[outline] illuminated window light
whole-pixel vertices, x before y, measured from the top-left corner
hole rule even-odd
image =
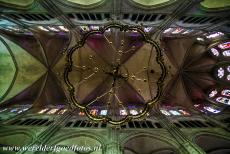
[[[167,33],[173,30],[173,28],[169,28],[163,31],[165,32],[162,33]]]
[[[217,46],[221,49],[226,49],[230,48],[230,42],[226,42],[221,44],[220,44]]]
[[[139,31],[135,30],[131,30],[131,32],[137,33]]]
[[[23,109],[18,111],[18,113],[21,113],[28,110],[30,108],[25,108]]]
[[[230,74],[228,75],[226,76],[228,77],[226,77],[229,82],[230,80]]]
[[[9,112],[13,113],[17,112],[19,109],[20,108],[15,108],[13,109]]]
[[[109,28],[104,31],[106,32],[110,32],[112,30]]]
[[[48,26],[48,29],[53,30],[51,31],[59,32],[59,30],[53,27]]]
[[[62,109],[62,110],[57,113],[59,114],[63,114],[68,110],[66,109]]]
[[[205,106],[204,109],[208,111],[216,114],[217,113],[221,112],[222,111],[212,108],[214,107],[209,107]]]
[[[13,27],[9,26],[7,28],[12,30],[15,31],[20,31],[20,29],[18,28]]]
[[[105,115],[103,116],[107,115],[107,110],[101,110],[100,113],[100,115]]]
[[[216,91],[218,90],[214,90],[210,92],[209,95],[210,98],[214,97],[218,92]]]
[[[99,26],[91,26],[90,28],[93,30],[99,30]]]
[[[168,111],[161,109],[163,110],[160,110],[162,114],[167,115],[165,116],[170,116],[171,115]]]
[[[127,111],[125,110],[120,110],[120,115],[122,116],[126,116],[127,115]]]
[[[185,31],[181,34],[188,34],[194,31],[194,30],[193,30],[190,29]]]
[[[66,32],[69,32],[69,30],[63,26],[58,26],[60,29]]]
[[[230,99],[229,99],[225,97],[217,97],[216,100],[218,102],[224,104],[230,105]]]
[[[49,110],[49,108],[46,108],[41,110],[37,113],[42,114]]]
[[[133,115],[137,115],[138,114],[137,110],[132,109],[131,111],[130,109],[130,114]]]
[[[44,31],[50,31],[47,29],[42,26],[38,26],[38,28]]]
[[[146,116],[149,116],[151,114],[147,113]],[[142,110],[140,110],[140,113],[142,113]]]
[[[229,58],[230,54],[230,50],[227,50],[222,52],[223,56],[228,56]]]
[[[46,113],[48,114],[54,114],[60,109],[52,109],[48,112]]]
[[[225,73],[223,68],[221,66],[218,70],[218,77],[221,78],[224,76],[224,72]]]
[[[7,110],[7,108],[0,110],[0,113],[3,112]]]
[[[178,110],[182,115],[189,116],[191,114],[186,111],[181,109],[179,110]]]
[[[83,116],[86,114],[83,112],[79,112],[78,115]]]
[[[98,110],[96,109],[92,109],[91,111],[90,109],[90,114],[96,116],[98,112]]]
[[[210,49],[213,55],[215,56],[219,56],[219,53],[217,49],[213,48]]]
[[[227,71],[230,72],[230,66],[227,66]]]
[[[150,32],[152,28],[153,27],[145,27],[144,30],[146,32]]]
[[[7,28],[3,29],[11,32],[14,30],[12,30]]]
[[[200,37],[196,38],[198,41],[204,41],[204,39],[202,38],[198,38]]]
[[[182,115],[177,111],[173,110],[169,110],[169,112],[173,115]]]
[[[225,34],[221,32],[217,32],[206,36],[206,38],[210,39],[213,38],[219,37],[224,35]]]
[[[87,26],[80,26],[81,30],[84,31],[89,31],[89,27]]]
[[[229,96],[230,98],[230,90],[229,89],[226,89],[222,90],[221,94],[225,96]]]
[[[176,28],[173,32],[172,30],[172,34],[177,34],[181,33],[184,29],[180,28]]]

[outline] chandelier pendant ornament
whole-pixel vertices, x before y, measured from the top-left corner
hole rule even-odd
[[[150,37],[141,27],[124,25],[116,23],[113,23],[96,30],[90,30],[82,34],[82,38],[72,47],[68,51],[66,57],[66,64],[64,72],[64,81],[66,89],[68,92],[69,102],[72,108],[79,108],[90,119],[97,122],[101,121],[111,123],[109,124],[118,125],[128,121],[146,116],[148,112],[152,109],[153,105],[159,101],[161,97],[163,89],[163,84],[166,77],[166,68],[164,62],[163,55],[158,43],[151,39]]]

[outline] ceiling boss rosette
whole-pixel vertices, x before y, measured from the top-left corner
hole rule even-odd
[[[115,125],[123,123],[133,119],[144,117],[149,112],[153,105],[159,101],[162,93],[163,83],[166,76],[166,68],[164,64],[163,56],[160,48],[158,44],[150,38],[148,34],[140,27],[123,25],[113,23],[97,30],[93,30],[83,33],[82,37],[76,45],[69,49],[66,58],[66,65],[64,73],[64,80],[68,91],[70,103],[72,107],[77,107],[81,110],[93,121],[104,121]]]

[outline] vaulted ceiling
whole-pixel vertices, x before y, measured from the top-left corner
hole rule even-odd
[[[44,33],[36,33],[33,35],[26,35],[10,33],[1,33],[2,43],[1,45],[3,50],[0,58],[7,63],[1,63],[1,74],[6,75],[1,78],[1,82],[4,86],[1,87],[1,106],[10,106],[16,104],[32,104],[36,107],[40,107],[50,105],[66,104],[67,100],[63,83],[63,78],[62,74],[65,67],[65,51],[69,45],[70,41],[67,35]],[[163,37],[161,47],[164,51],[164,56],[165,62],[168,72],[165,82],[162,104],[166,105],[181,106],[192,109],[194,104],[199,103],[205,100],[207,89],[216,85],[217,82],[212,75],[212,68],[216,65],[216,60],[211,57],[207,51],[208,45],[197,41],[196,37],[185,37],[181,38]],[[87,82],[78,88],[79,89],[77,97],[83,103],[89,102],[96,98],[99,94],[103,94],[108,88],[105,83],[110,83],[109,67],[108,66],[112,64],[114,57],[113,49],[108,40],[113,42],[117,51],[121,46],[121,40],[113,34],[106,37],[93,36],[88,39],[86,46],[78,51],[74,56],[75,71],[72,75],[71,79],[77,83],[80,83],[82,79],[87,78],[92,72],[85,72],[81,70],[83,66],[88,66],[95,70],[96,66],[99,70],[96,77],[87,79]],[[149,57],[149,53],[153,52],[150,45],[143,45],[142,40],[128,35],[125,36],[124,51],[128,51],[134,47],[129,55],[123,55],[120,59],[130,74],[134,74],[139,71],[148,66],[144,57]],[[135,103],[148,101],[148,91],[144,82],[135,81],[130,79],[131,89],[126,86],[120,89],[118,96],[122,102],[131,102]],[[135,76],[141,80],[148,79],[147,85],[151,85],[151,88],[154,92],[154,85],[146,75]],[[158,69],[156,65],[147,71],[152,71],[152,76],[157,75]],[[141,96],[139,102],[136,94]],[[132,89],[137,92],[132,94]],[[101,68],[108,73],[103,72]]]

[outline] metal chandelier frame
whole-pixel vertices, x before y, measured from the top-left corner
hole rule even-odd
[[[155,103],[159,102],[161,95],[162,97],[163,87],[164,81],[166,77],[166,68],[165,66],[162,52],[158,43],[151,39],[151,38],[141,27],[135,26],[124,25],[117,23],[113,23],[103,27],[98,30],[91,30],[83,34],[81,39],[72,47],[68,50],[66,57],[66,63],[64,71],[64,83],[66,84],[68,92],[69,101],[71,108],[76,108],[76,107],[83,111],[84,111],[85,115],[90,119],[97,122],[104,121],[102,122],[107,122],[114,125],[118,125],[134,119],[140,118],[144,116],[148,113]],[[160,66],[162,72],[156,84],[157,86],[157,93],[155,97],[149,102],[146,103],[144,108],[142,112],[136,115],[128,115],[124,117],[124,118],[117,121],[113,120],[108,116],[95,116],[91,115],[89,110],[87,109],[87,105],[83,105],[79,103],[76,99],[75,93],[75,89],[72,83],[70,82],[69,77],[69,73],[72,72],[73,62],[72,56],[75,51],[80,48],[83,47],[87,39],[90,35],[97,34],[104,34],[106,30],[110,29],[108,28],[116,28],[121,30],[119,31],[136,31],[141,34],[144,40],[144,42],[148,43],[154,46],[156,50],[157,54],[155,58],[156,61]]]

